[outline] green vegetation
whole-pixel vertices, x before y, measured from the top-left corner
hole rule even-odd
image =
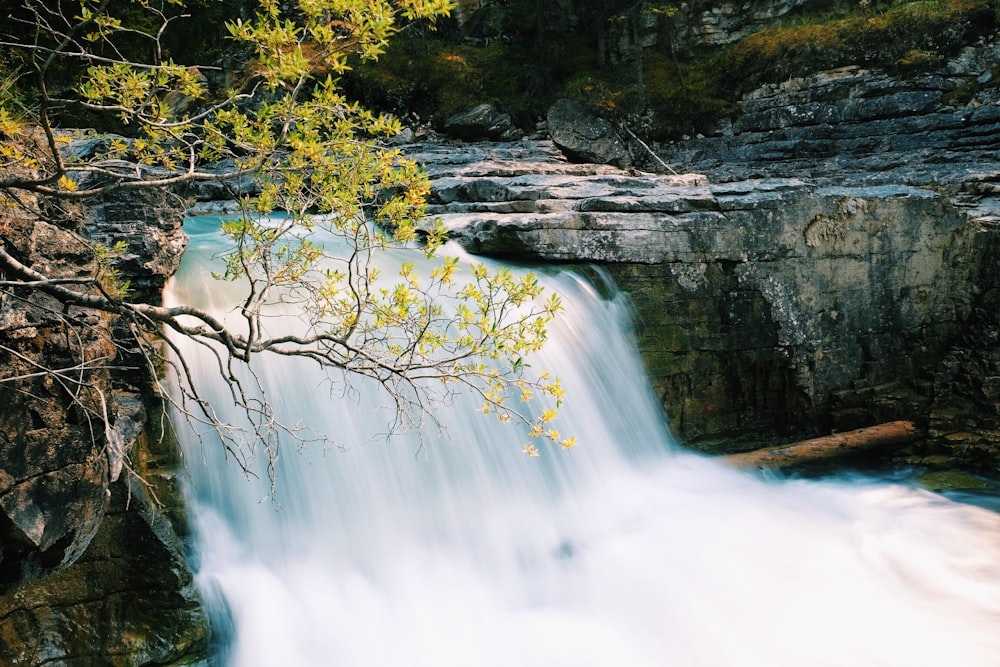
[[[346,77],[347,87],[368,105],[397,113],[415,113],[421,118],[441,122],[450,115],[484,102],[499,104],[521,124],[527,126],[543,115],[555,92],[552,86],[593,70],[596,56],[591,46],[570,35],[555,35],[547,42],[545,55],[526,44],[497,41],[476,45],[453,40],[426,29],[415,28],[399,35],[377,61],[358,64],[358,73]]]
[[[4,276],[0,302],[17,304],[27,293],[55,301],[68,330],[86,325],[88,312],[116,316],[149,368],[163,368],[175,376],[180,390],[164,393],[189,419],[211,426],[239,463],[261,443],[273,464],[280,435],[299,438],[296,425],[276,423],[252,361],[259,355],[296,356],[316,362],[338,383],[346,376],[367,376],[384,388],[397,407],[395,427],[418,425],[459,386],[482,399],[481,412],[527,425],[531,437],[569,447],[575,443],[550,427],[556,409],[524,402],[536,394],[559,406],[563,390],[557,378],[525,374],[525,359],[545,343],[548,324],[560,308],[558,296],[546,295],[535,277],[434,256],[445,235],[440,227],[418,231],[430,184],[418,165],[378,142],[402,129],[397,119],[369,111],[346,97],[339,81],[354,59],[375,60],[404,25],[445,16],[449,0],[260,0],[252,14],[233,16],[215,35],[247,58],[225,89],[212,90],[200,69],[219,75],[218,69],[174,61],[165,47],[180,1],[172,0],[170,14],[143,0],[111,2],[89,0],[46,6],[26,0],[0,28],[3,61],[18,63],[14,77],[0,83],[0,266]],[[170,307],[138,300],[114,265],[127,246],[93,247],[95,275],[65,281],[26,264],[25,228],[35,219],[66,226],[65,205],[128,191],[169,191],[191,183],[226,180],[253,184],[237,193],[241,214],[220,226],[231,242],[217,279],[236,282],[244,292],[234,318],[227,321],[188,303]],[[196,385],[180,347],[159,339],[164,328],[215,351],[220,374],[251,425],[247,433],[221,422]],[[86,114],[123,132],[105,137],[86,153],[63,150],[76,136],[59,127]],[[375,269],[375,256],[402,245],[417,246],[435,265],[422,275],[405,259],[389,272]],[[270,327],[276,314],[287,302],[299,304],[302,334],[278,335]],[[466,64],[443,55],[434,66],[453,75]],[[95,433],[108,432],[107,411],[94,411]],[[0,383],[30,382],[45,372],[23,377],[0,376]],[[20,352],[0,346],[1,369]],[[162,358],[163,344],[173,349],[173,357]],[[539,446],[530,443],[524,451],[536,456]],[[191,44],[192,54],[204,50],[207,44]],[[82,357],[79,369],[97,362]]]
[[[526,128],[558,98],[568,97],[585,103],[609,117],[641,125],[650,138],[667,138],[708,128],[732,112],[738,96],[759,85],[848,65],[885,68],[905,75],[919,73],[998,28],[999,0],[915,0],[877,8],[866,2],[838,13],[798,14],[721,49],[680,54],[665,46],[644,55],[641,69],[633,62],[601,66],[596,29],[563,32],[537,25],[534,3],[513,3],[504,9],[487,3],[470,19],[463,32],[415,30],[397,39],[378,62],[367,63],[348,75],[349,87],[371,105],[397,112],[410,111],[439,125],[448,115],[486,101],[498,104]],[[620,7],[614,12],[591,19],[606,26],[626,20],[628,7]],[[671,35],[674,12],[657,11],[662,33]],[[493,39],[482,38],[473,31],[476,25],[488,25]]]
[[[881,12],[860,11],[850,16],[819,22],[768,29],[749,36],[714,60],[722,74],[722,83],[736,92],[745,92],[753,86],[847,65],[875,66],[906,69],[917,69],[954,53],[962,47],[995,30],[997,25],[997,4],[995,0],[916,0],[891,7]]]
[[[943,471],[928,472],[919,476],[916,481],[925,487],[933,491],[968,490],[993,490],[997,489],[996,483],[963,472],[949,470]]]

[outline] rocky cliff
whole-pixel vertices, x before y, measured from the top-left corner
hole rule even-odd
[[[0,585],[0,663],[12,665],[152,665],[187,664],[205,648],[207,628],[177,532],[183,532],[178,496],[172,478],[178,464],[175,448],[163,438],[147,368],[132,355],[126,338],[117,334],[115,318],[61,303],[36,290],[20,288],[0,293],[0,356],[10,378],[0,386]],[[126,243],[116,260],[119,270],[132,280],[132,289],[154,300],[165,279],[175,270],[185,243],[180,227],[184,207],[163,193],[140,195],[117,193],[87,207],[55,209],[43,199],[6,211],[2,222],[9,249],[21,262],[67,282],[92,276],[98,260],[91,243]]]
[[[676,167],[705,173],[718,182],[766,176],[793,176],[822,182],[903,183],[983,194],[993,189],[996,180],[995,153],[1000,137],[1000,71],[994,71],[1000,61],[1000,44],[989,41],[963,50],[955,58],[918,72],[892,72],[851,66],[764,86],[744,97],[734,118],[720,126],[715,136],[705,136],[656,147],[660,157]]]
[[[944,336],[917,336],[905,350],[907,360],[918,360],[912,371],[876,375],[864,382],[855,381],[833,393],[830,414],[835,427],[843,421],[838,415],[888,416],[886,406],[906,406],[903,410],[928,425],[928,451],[955,457],[974,469],[992,474],[1000,472],[999,405],[994,384],[996,345],[997,234],[1000,217],[1000,167],[995,160],[1000,143],[1000,90],[996,65],[1000,60],[1000,47],[993,39],[963,49],[952,59],[905,72],[848,67],[765,86],[745,96],[732,123],[719,128],[718,134],[656,147],[661,160],[703,173],[716,183],[766,177],[796,177],[818,187],[914,187],[938,199],[948,212],[934,215],[936,224],[951,216],[964,231],[970,253],[952,255],[955,269],[969,278],[964,284],[932,285],[936,289],[958,289],[965,306],[956,311],[957,318],[930,321],[928,331],[939,330]],[[934,238],[922,232],[914,240],[922,242]],[[903,217],[904,224],[925,224]]]
[[[684,443],[707,450],[745,446],[776,437],[792,437],[866,425],[876,420],[926,418],[930,396],[927,385],[927,363],[942,358],[973,311],[986,250],[979,224],[946,196],[915,186],[818,186],[799,179],[770,179],[712,184],[702,177],[653,175],[566,162],[549,143],[494,145],[460,166],[444,147],[427,147],[414,153],[434,176],[432,216],[443,219],[457,241],[473,252],[518,259],[601,264],[631,296],[636,309],[639,343],[673,429]],[[879,397],[864,391],[880,387]],[[890,401],[893,391],[906,395]]]
[[[413,149],[434,178],[432,215],[443,218],[457,240],[471,251],[517,259],[600,264],[631,294],[636,309],[638,341],[674,432],[688,445],[709,451],[728,450],[897,419],[915,420],[928,436],[923,452],[943,452],[980,471],[997,471],[995,359],[996,235],[1000,92],[993,82],[997,45],[985,42],[933,70],[913,75],[849,67],[754,90],[740,104],[740,112],[716,134],[654,147],[656,155],[627,135],[595,137],[590,146],[620,165],[623,146],[630,152],[632,168],[569,163],[587,151],[577,143],[559,150],[547,142],[496,145],[479,153],[462,149],[462,159],[437,146]],[[562,143],[566,120],[556,129],[550,112],[551,135]],[[668,166],[701,177],[665,175]],[[593,128],[587,118],[576,127]]]

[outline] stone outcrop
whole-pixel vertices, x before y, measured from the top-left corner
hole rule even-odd
[[[61,304],[33,291],[0,295],[0,360],[10,380],[0,386],[0,519],[0,592],[6,592],[36,577],[74,562],[86,549],[101,523],[107,504],[108,458],[95,442],[93,427],[103,436],[101,421],[93,417],[102,414],[101,397],[110,393],[110,362],[116,355],[106,316],[90,315],[85,323],[64,316]],[[53,275],[68,278],[80,277],[94,270],[94,256],[73,232],[12,211],[7,212],[3,222],[12,251]],[[61,369],[59,376],[39,372],[42,367]],[[77,383],[77,377],[90,384]]]
[[[679,170],[691,170],[706,174],[715,182],[774,176],[792,176],[820,182],[890,183],[968,188],[980,182],[996,180],[995,154],[1000,142],[1000,89],[991,69],[1000,58],[1000,46],[994,42],[964,49],[958,56],[931,71],[911,75],[847,67],[757,88],[739,103],[739,113],[715,135],[656,147],[658,155]]]
[[[207,644],[207,624],[182,553],[183,522],[167,520],[181,516],[178,493],[169,478],[177,466],[175,448],[142,435],[156,407],[145,365],[133,357],[126,339],[117,335],[114,317],[62,304],[38,290],[20,289],[0,294],[0,355],[7,381],[0,385],[0,596],[0,663],[14,665],[151,665],[188,664]],[[160,193],[141,195],[118,192],[89,207],[63,207],[57,216],[45,201],[26,202],[26,207],[7,210],[2,221],[7,249],[21,262],[52,276],[69,280],[93,276],[96,260],[92,241],[111,247],[123,241],[118,268],[144,298],[155,300],[166,278],[175,270],[184,244],[180,201]]]
[[[520,138],[522,132],[516,126],[511,116],[489,104],[482,104],[468,110],[451,116],[445,120],[443,129],[448,135],[461,139],[471,141],[508,141]]]
[[[929,434],[935,453],[943,453],[950,459],[958,459],[974,471],[994,475],[1000,470],[1000,352],[1000,230],[995,221],[984,222],[983,233],[985,249],[980,278],[977,284],[979,292],[973,312],[955,344],[933,370],[933,400],[930,413]]]
[[[658,154],[676,167],[697,170],[717,182],[769,177],[798,177],[817,185],[896,186],[903,183],[937,193],[967,217],[977,251],[964,268],[972,278],[965,289],[969,315],[943,358],[922,344],[910,353],[922,370],[903,379],[887,375],[886,382],[849,386],[834,393],[833,414],[893,418],[901,407],[928,420],[928,450],[981,472],[995,474],[1000,467],[997,408],[993,385],[998,347],[996,340],[997,236],[1000,220],[1000,168],[995,159],[1000,146],[1000,92],[995,69],[1000,47],[994,40],[963,49],[954,59],[916,73],[878,71],[849,67],[762,87],[741,100],[739,115],[717,135],[658,147]]]
[[[190,664],[207,649],[207,623],[180,545],[161,508],[149,504],[146,489],[132,479],[113,485],[111,499],[98,531],[85,552],[69,567],[36,579],[0,598],[0,663],[7,665],[125,666]]]
[[[610,122],[590,112],[582,104],[564,99],[556,102],[549,110],[547,116],[548,131],[553,142],[571,159],[576,161],[609,164],[620,167],[630,167],[633,162],[628,146]]]
[[[126,244],[123,251],[113,259],[116,269],[128,279],[131,293],[150,302],[159,303],[159,296],[166,281],[178,268],[187,240],[180,227],[186,204],[175,195],[165,190],[154,190],[139,196],[121,194],[105,197],[87,207],[81,233],[89,240],[110,248],[124,240]]]
[[[683,46],[689,49],[730,44],[742,37],[769,26],[777,19],[818,4],[807,0],[752,0],[743,2],[695,2],[690,5],[682,4],[679,12],[679,16],[675,15],[676,26],[673,31],[679,35]]]
[[[668,176],[620,171],[606,165],[576,165],[566,162],[549,143],[496,147],[461,164],[444,148],[423,147],[412,152],[434,176],[431,215],[444,221],[456,240],[473,252],[518,259],[601,264],[631,296],[637,315],[637,339],[674,432],[684,443],[704,450],[737,449],[782,437],[803,437],[899,419],[912,419],[925,429],[932,393],[930,375],[974,311],[985,249],[979,223],[949,197],[930,189],[903,185],[856,186],[815,184],[801,179],[777,178],[715,184],[700,176]]]

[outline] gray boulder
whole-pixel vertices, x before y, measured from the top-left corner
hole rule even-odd
[[[489,104],[481,104],[471,109],[448,117],[444,124],[444,132],[456,138],[471,141],[509,141],[519,138],[522,133],[516,125],[510,115]]]
[[[623,168],[632,167],[633,161],[627,146],[611,123],[595,114],[581,104],[567,99],[563,99],[556,102],[549,110],[547,116],[548,127],[551,139],[569,159],[579,162],[586,162],[608,164]]]

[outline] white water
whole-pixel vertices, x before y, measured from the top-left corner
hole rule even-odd
[[[447,413],[450,440],[429,435],[421,451],[415,440],[371,440],[387,420],[376,397],[332,398],[307,365],[282,360],[265,366],[266,377],[285,414],[335,434],[349,449],[286,449],[279,462],[277,503],[265,500],[269,483],[249,480],[213,446],[184,437],[191,480],[189,497],[197,525],[197,579],[225,639],[219,662],[240,667],[530,667],[754,667],[994,667],[1000,664],[1000,515],[903,486],[873,481],[768,481],[674,449],[628,335],[627,311],[620,302],[603,300],[583,281],[564,274],[550,280],[567,304],[547,351],[533,363],[561,375],[570,394],[559,425],[581,442],[574,450],[545,449],[540,459],[520,454],[525,434],[459,404]],[[204,270],[214,241],[196,234],[173,292],[175,298],[208,292]]]

